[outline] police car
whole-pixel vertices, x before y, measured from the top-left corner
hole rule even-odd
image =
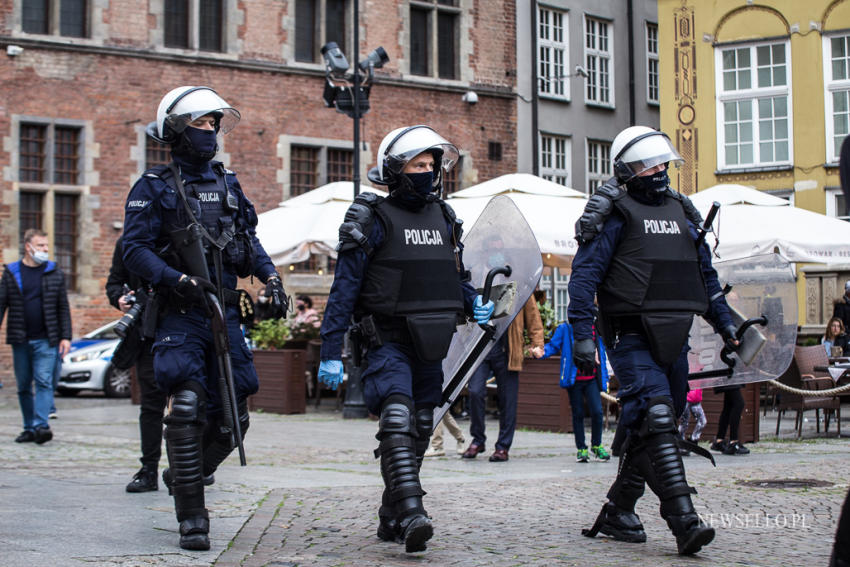
[[[119,370],[111,364],[112,355],[120,340],[114,331],[117,320],[95,330],[72,342],[69,353],[62,359],[61,371],[57,389],[58,395],[73,396],[84,390],[92,390],[103,391],[107,397],[130,397],[130,370]]]

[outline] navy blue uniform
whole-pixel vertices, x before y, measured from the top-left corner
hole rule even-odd
[[[376,415],[380,414],[382,402],[392,394],[402,394],[412,399],[417,406],[438,406],[441,401],[443,375],[440,361],[427,363],[419,360],[412,346],[389,342],[378,348],[371,348],[365,360],[366,366],[363,375],[363,386],[364,400],[370,412]],[[340,360],[345,333],[351,324],[351,320],[369,263],[369,257],[360,247],[342,252],[338,256],[334,279],[324,316],[321,333],[322,341],[321,360]],[[380,248],[384,241],[386,232],[380,218],[377,214],[367,241],[373,250]],[[473,302],[478,293],[467,281],[462,286],[464,306],[467,313],[471,314]]]
[[[622,416],[623,424],[628,427],[636,425],[649,400],[658,396],[672,396],[677,413],[684,407],[688,371],[687,354],[689,347],[685,344],[679,357],[674,364],[667,368],[662,368],[652,357],[646,338],[638,334],[628,334],[620,337],[615,346],[608,350],[609,358],[620,385],[619,396],[623,405]],[[623,217],[616,213],[608,217],[599,235],[580,247],[572,263],[572,273],[569,284],[569,298],[568,317],[573,327],[575,340],[592,338],[594,296],[609,269],[609,265],[623,237],[625,223]],[[708,298],[712,298],[706,317],[719,329],[732,325],[729,309],[721,290],[716,271],[712,268],[709,248],[704,242],[697,252]],[[697,230],[689,221],[688,226],[692,238],[697,239]]]
[[[127,199],[123,240],[125,267],[149,282],[168,298],[181,275],[180,271],[166,262],[159,254],[170,230],[188,225],[188,215],[178,192],[162,179],[150,173],[137,180]],[[216,365],[209,321],[198,308],[180,309],[169,308],[159,321],[154,346],[154,365],[158,386],[168,393],[180,382],[192,380],[203,384],[207,397],[209,411],[219,411],[221,406],[217,385],[218,369]],[[241,400],[258,391],[258,380],[252,362],[252,355],[245,343],[240,327],[238,307],[227,305],[226,315],[237,398]],[[234,172],[226,171],[226,187],[237,199],[237,209],[232,215],[236,221],[247,221],[247,231],[255,253],[251,274],[265,282],[275,271],[275,267],[255,235],[256,214],[252,203],[245,197]],[[183,167],[183,178],[188,192],[193,184],[213,183],[217,180],[214,168],[222,168],[218,162],[211,162],[200,169]],[[234,289],[238,280],[234,265],[224,262],[222,284],[225,289]],[[215,270],[210,263],[210,275],[215,282]]]

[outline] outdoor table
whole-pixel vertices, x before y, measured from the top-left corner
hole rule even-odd
[[[836,384],[842,379],[850,375],[850,362],[841,362],[828,365],[814,365],[814,371],[827,372]]]

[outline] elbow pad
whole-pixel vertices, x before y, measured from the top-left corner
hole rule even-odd
[[[598,188],[588,201],[584,211],[576,223],[575,228],[575,237],[579,244],[583,244],[592,240],[600,233],[605,222],[613,210],[614,202],[622,197],[625,193],[617,184],[616,179],[612,178]]]
[[[370,257],[373,251],[368,242],[368,236],[371,232],[374,220],[374,212],[372,207],[378,203],[379,197],[373,193],[364,193],[357,196],[352,204],[346,212],[343,223],[339,226],[339,243],[337,247],[337,252],[344,252],[359,247],[363,249]]]

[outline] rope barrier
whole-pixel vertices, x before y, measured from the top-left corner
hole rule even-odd
[[[833,396],[846,391],[850,391],[850,383],[839,387],[822,390],[815,390],[801,389],[793,387],[773,379],[766,382],[772,386],[785,391],[802,396],[819,397]],[[613,403],[619,403],[619,399],[605,392],[601,392],[601,397],[606,400]]]

